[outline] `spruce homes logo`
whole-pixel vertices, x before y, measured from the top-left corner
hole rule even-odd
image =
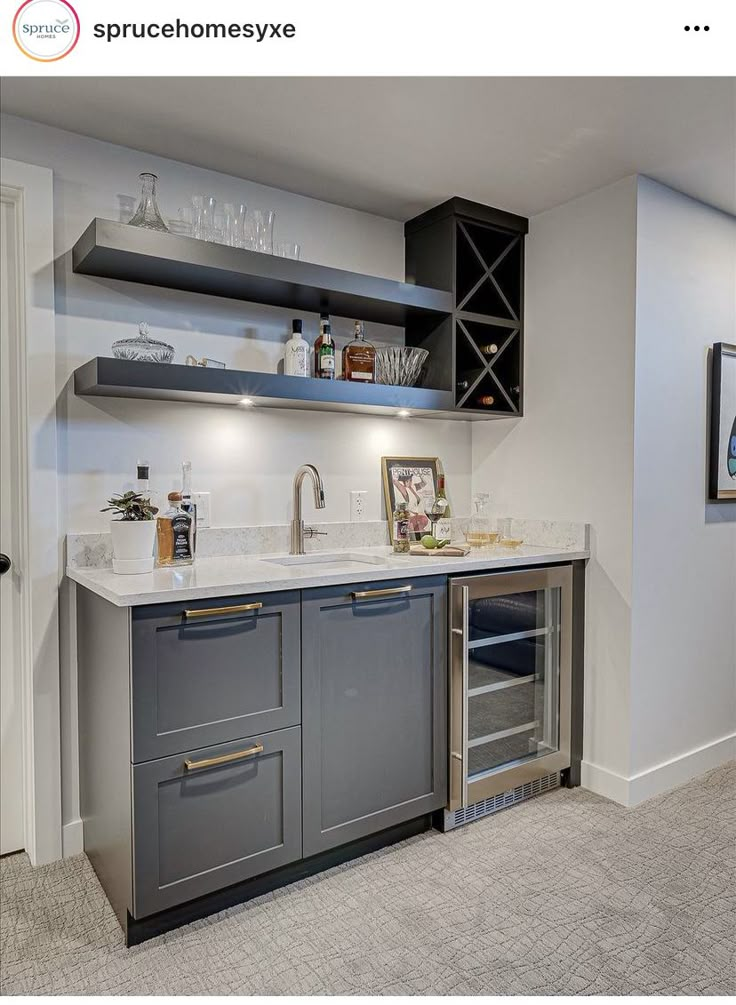
[[[13,21],[13,33],[16,44],[26,56],[37,61],[50,62],[58,60],[69,54],[77,43],[80,32],[80,23],[77,13],[67,0],[26,0],[18,10]]]

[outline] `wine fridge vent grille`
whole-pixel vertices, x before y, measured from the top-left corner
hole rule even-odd
[[[444,811],[444,830],[447,831],[492,814],[516,804],[559,787],[561,775],[557,772],[542,777],[455,811]]]

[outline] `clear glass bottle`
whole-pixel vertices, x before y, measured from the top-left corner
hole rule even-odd
[[[292,338],[286,342],[284,358],[284,374],[290,376],[309,377],[309,346],[302,336],[302,319],[293,319],[292,324]]]
[[[437,487],[435,496],[426,512],[432,522],[432,534],[438,540],[450,541],[452,532],[450,517],[450,505],[446,495],[444,474],[438,474],[437,481]]]
[[[182,464],[182,494],[181,508],[191,516],[193,522],[192,533],[192,549],[193,557],[196,553],[197,533],[197,507],[193,500],[191,485],[191,461],[184,461]]]
[[[314,344],[315,372],[315,377],[330,380],[335,379],[335,345],[332,337],[329,316],[323,313],[320,317],[320,332]]]
[[[365,383],[375,383],[375,370],[376,352],[374,346],[364,339],[364,325],[362,321],[355,321],[355,330],[354,339],[343,348],[342,359],[343,379],[350,381],[357,381]]]
[[[144,171],[139,177],[142,183],[142,190],[139,203],[129,225],[168,233],[169,229],[164,221],[158,208],[156,198],[156,189],[157,175]]]
[[[410,532],[408,503],[402,500],[398,500],[393,516],[393,549],[394,553],[409,553],[410,549]]]
[[[163,514],[157,517],[156,531],[157,545],[157,566],[162,567],[191,565],[194,560],[193,533],[193,520],[190,514],[184,511],[181,506],[182,496],[181,492],[170,492],[168,495],[169,507]]]
[[[473,511],[470,518],[466,535],[466,542],[472,548],[486,548],[498,541],[498,534],[492,530],[493,524],[489,511],[490,503],[490,493],[482,492],[473,496]]]

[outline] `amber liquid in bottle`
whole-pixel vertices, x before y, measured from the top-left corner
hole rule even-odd
[[[365,340],[363,322],[355,321],[355,338],[343,348],[342,362],[343,366],[343,376],[345,380],[367,383],[375,383],[375,347]]]

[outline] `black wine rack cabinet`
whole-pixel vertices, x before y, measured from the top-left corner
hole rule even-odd
[[[523,415],[523,376],[524,240],[528,230],[528,219],[460,198],[453,198],[405,223],[406,282],[451,290],[452,312],[445,318],[418,317],[407,320],[406,343],[427,348],[430,354],[423,384],[453,393],[455,409],[491,417]]]

